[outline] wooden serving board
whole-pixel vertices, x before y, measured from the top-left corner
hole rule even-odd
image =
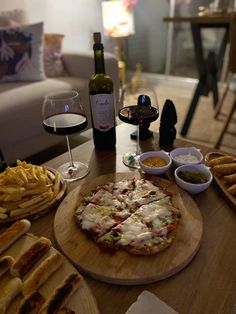
[[[78,290],[72,296],[69,301],[66,305],[66,307],[75,311],[75,313],[84,314],[90,313],[93,314],[99,314],[99,312],[96,301],[91,291],[83,277],[82,276],[79,286]],[[66,258],[65,259],[61,267],[53,274],[49,278],[39,289],[39,291],[46,300],[47,298],[56,287],[63,279],[68,274],[72,272],[78,272]],[[31,234],[26,234],[18,240],[8,249],[0,256],[9,255],[16,259],[28,249],[38,238]],[[7,309],[6,314],[13,314],[18,313],[20,303],[23,299],[23,297],[20,293],[12,302]],[[51,254],[57,252],[53,247],[44,255],[29,273],[28,275],[37,267],[42,260]],[[10,277],[10,273],[6,273],[1,279],[0,284],[0,292],[2,287],[6,284]]]
[[[48,213],[57,207],[65,195],[66,191],[67,184],[65,180],[61,178],[60,190],[56,197],[49,202],[39,207],[38,208],[25,213],[23,213],[14,217],[10,217],[6,219],[2,220],[0,220],[0,227],[2,224],[2,226],[21,219],[26,218],[30,219],[31,220],[36,219]],[[48,170],[55,174],[58,171],[52,168],[48,167],[47,167]]]
[[[236,210],[236,197],[235,197],[226,190],[231,186],[226,182],[225,182],[224,178],[216,175],[212,169],[212,171],[213,177],[216,183],[226,198],[226,199],[233,209]],[[216,152],[212,152],[205,155],[205,162],[207,166],[210,161],[218,157],[221,157],[227,155],[225,154]],[[236,159],[235,157],[235,161],[236,163]]]
[[[56,213],[54,223],[54,233],[58,245],[67,257],[77,266],[80,271],[90,275],[94,278],[108,283],[125,285],[144,284],[154,282],[168,277],[178,272],[186,266],[192,259],[199,249],[203,231],[203,223],[201,214],[196,204],[188,194],[181,190],[181,195],[177,186],[172,182],[156,177],[144,177],[157,181],[168,189],[174,193],[174,202],[181,208],[181,218],[178,226],[176,238],[171,246],[164,251],[152,256],[136,256],[122,250],[114,251],[108,251],[101,248],[83,233],[76,224],[74,216],[74,212],[82,198],[90,193],[90,190],[101,184],[118,181],[135,177],[139,179],[142,175],[138,172],[131,173],[114,173],[101,176],[80,185],[65,198],[59,207]]]

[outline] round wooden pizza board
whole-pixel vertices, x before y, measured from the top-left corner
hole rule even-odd
[[[178,227],[176,237],[171,246],[164,251],[152,256],[137,256],[121,250],[117,251],[109,251],[101,248],[83,232],[79,229],[75,222],[74,213],[80,201],[84,196],[89,195],[91,190],[101,184],[142,176],[139,172],[133,173],[114,173],[101,176],[80,185],[65,198],[59,207],[56,213],[54,223],[54,231],[56,240],[59,247],[81,272],[84,272],[94,278],[108,283],[125,285],[144,284],[153,282],[164,279],[178,272],[186,266],[192,259],[199,249],[203,231],[203,222],[201,214],[196,204],[188,194],[181,190],[181,195],[175,183],[156,177],[147,177],[150,179],[157,181],[164,186],[174,194],[174,202],[181,210],[181,218]]]
[[[96,301],[91,291],[83,277],[82,277],[78,288],[65,306],[70,309],[74,310],[75,313],[85,314],[89,313],[94,314],[99,314],[99,312]],[[45,299],[49,296],[52,292],[69,273],[77,271],[67,259],[65,258],[62,265],[56,272],[52,274],[49,278],[39,289],[39,291]],[[31,234],[26,234],[18,240],[5,251],[3,253],[0,257],[8,255],[12,256],[16,259],[26,251],[38,238]],[[23,297],[20,293],[11,303],[7,309],[6,314],[18,313],[20,303],[23,299]],[[33,271],[39,264],[45,258],[51,254],[58,251],[52,247],[37,263],[32,270]],[[2,277],[0,283],[0,289],[5,286],[10,277],[9,273],[8,273]],[[31,271],[27,274],[30,275]]]

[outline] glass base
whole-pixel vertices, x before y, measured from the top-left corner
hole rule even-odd
[[[135,153],[126,153],[123,157],[123,162],[126,166],[139,169],[140,168],[140,164],[139,161],[140,155],[138,155]]]
[[[78,180],[84,177],[89,173],[89,169],[88,164],[83,163],[79,162],[73,162],[74,167],[71,167],[69,162],[68,162],[64,164],[63,164],[57,169],[61,174],[66,181],[70,182]]]

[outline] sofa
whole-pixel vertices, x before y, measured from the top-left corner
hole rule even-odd
[[[62,59],[67,75],[61,77],[47,78],[45,80],[30,82],[10,82],[0,83],[0,148],[6,164],[13,164],[18,159],[22,160],[28,157],[38,153],[66,139],[63,136],[51,135],[44,130],[42,122],[42,105],[44,97],[47,93],[58,90],[73,89],[78,91],[85,108],[88,119],[88,124],[87,128],[91,128],[91,122],[89,100],[88,83],[91,76],[94,72],[94,68],[93,51],[80,53],[76,52],[63,52]],[[119,106],[119,91],[118,64],[114,55],[110,53],[105,53],[105,62],[106,70],[113,80],[115,89],[115,103],[117,111]]]

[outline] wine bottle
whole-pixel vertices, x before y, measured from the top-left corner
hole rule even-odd
[[[101,149],[114,147],[116,143],[115,116],[114,100],[113,87],[113,82],[111,78],[105,72],[105,68],[103,46],[101,42],[101,33],[94,33],[94,43],[93,48],[94,52],[95,72],[91,78],[89,84],[89,93],[91,113],[93,129],[93,134],[94,144],[96,148]]]

